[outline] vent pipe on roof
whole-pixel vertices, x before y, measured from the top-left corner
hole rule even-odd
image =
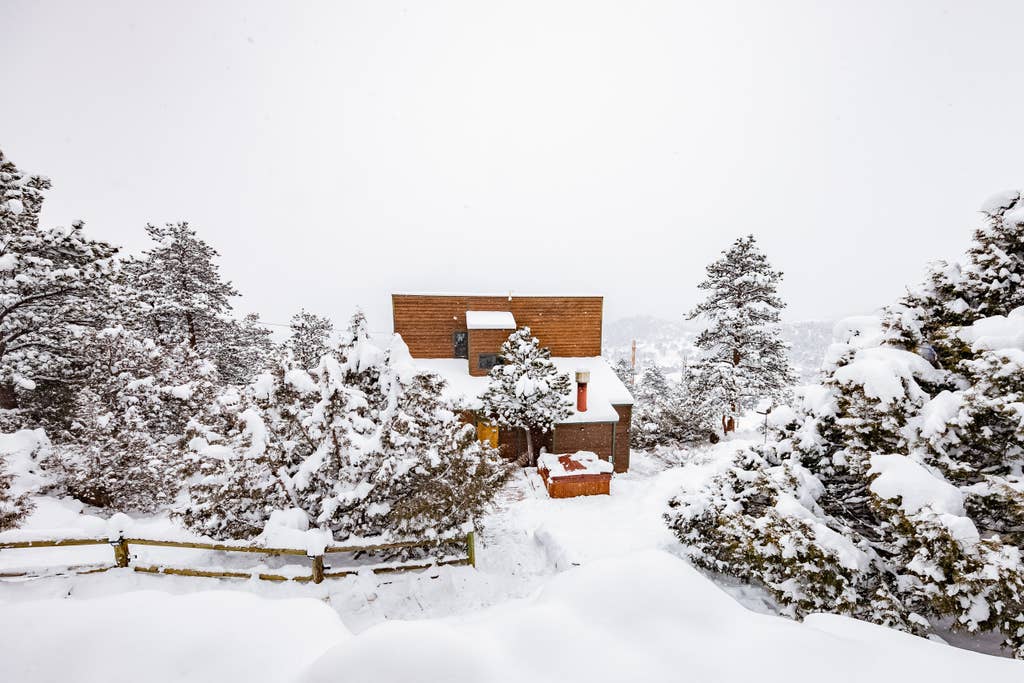
[[[578,412],[587,412],[587,386],[589,383],[590,375],[589,371],[580,370],[576,372],[577,392],[577,403],[576,408]]]

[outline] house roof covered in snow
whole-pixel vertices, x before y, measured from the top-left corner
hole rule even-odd
[[[566,401],[571,408],[571,415],[562,423],[618,422],[619,417],[614,405],[632,405],[634,401],[632,395],[603,357],[552,357],[552,361],[560,372],[568,374],[575,386],[575,373],[581,370],[591,373],[588,387],[588,410],[580,413],[576,408],[575,387]],[[452,400],[459,400],[469,409],[481,408],[480,398],[486,390],[490,380],[488,376],[470,376],[466,359],[448,358],[411,359],[416,370],[433,372],[446,380],[445,395]]]
[[[516,323],[513,314],[507,311],[466,311],[467,330],[512,330],[516,329]]]

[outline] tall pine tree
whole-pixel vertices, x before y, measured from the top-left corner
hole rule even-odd
[[[734,430],[740,411],[752,408],[761,398],[778,398],[796,381],[787,359],[786,346],[779,333],[780,311],[785,305],[776,292],[783,273],[772,269],[765,255],[758,249],[753,234],[736,240],[721,258],[707,267],[707,279],[698,286],[707,292],[706,299],[689,314],[690,320],[702,316],[709,325],[697,338],[696,345],[704,352],[697,364],[698,375],[706,380],[706,390],[715,392],[709,397],[720,413],[723,431]]]
[[[39,215],[50,180],[37,176],[26,177],[0,150],[0,409],[17,408],[19,393],[47,388],[56,391],[74,376],[78,332],[101,322],[105,294],[110,282],[116,248],[106,243],[87,239],[79,222],[69,230],[39,226]]]
[[[148,225],[145,230],[156,245],[144,252],[142,258],[124,264],[130,285],[139,299],[137,310],[143,316],[135,325],[143,334],[167,346],[186,343],[203,357],[216,358],[220,340],[219,335],[231,313],[230,299],[239,294],[232,284],[222,280],[216,260],[219,253],[197,236],[196,231],[185,222],[160,226]]]

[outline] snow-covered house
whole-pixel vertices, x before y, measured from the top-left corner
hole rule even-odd
[[[526,451],[524,433],[496,429],[475,413],[488,383],[489,370],[500,361],[500,348],[513,330],[527,325],[543,346],[549,348],[556,367],[576,381],[573,409],[569,417],[547,435],[535,434],[535,443],[556,454],[588,450],[613,463],[615,472],[625,472],[629,466],[629,441],[633,396],[601,355],[603,298],[599,296],[540,296],[453,294],[392,294],[394,331],[402,337],[417,367],[437,373],[445,379],[450,397],[463,401],[468,417],[476,422],[479,436],[497,442],[510,458]]]

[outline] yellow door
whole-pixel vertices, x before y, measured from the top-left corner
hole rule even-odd
[[[499,444],[499,430],[497,426],[480,420],[477,424],[477,433],[479,441],[489,443],[492,447],[497,448]]]

